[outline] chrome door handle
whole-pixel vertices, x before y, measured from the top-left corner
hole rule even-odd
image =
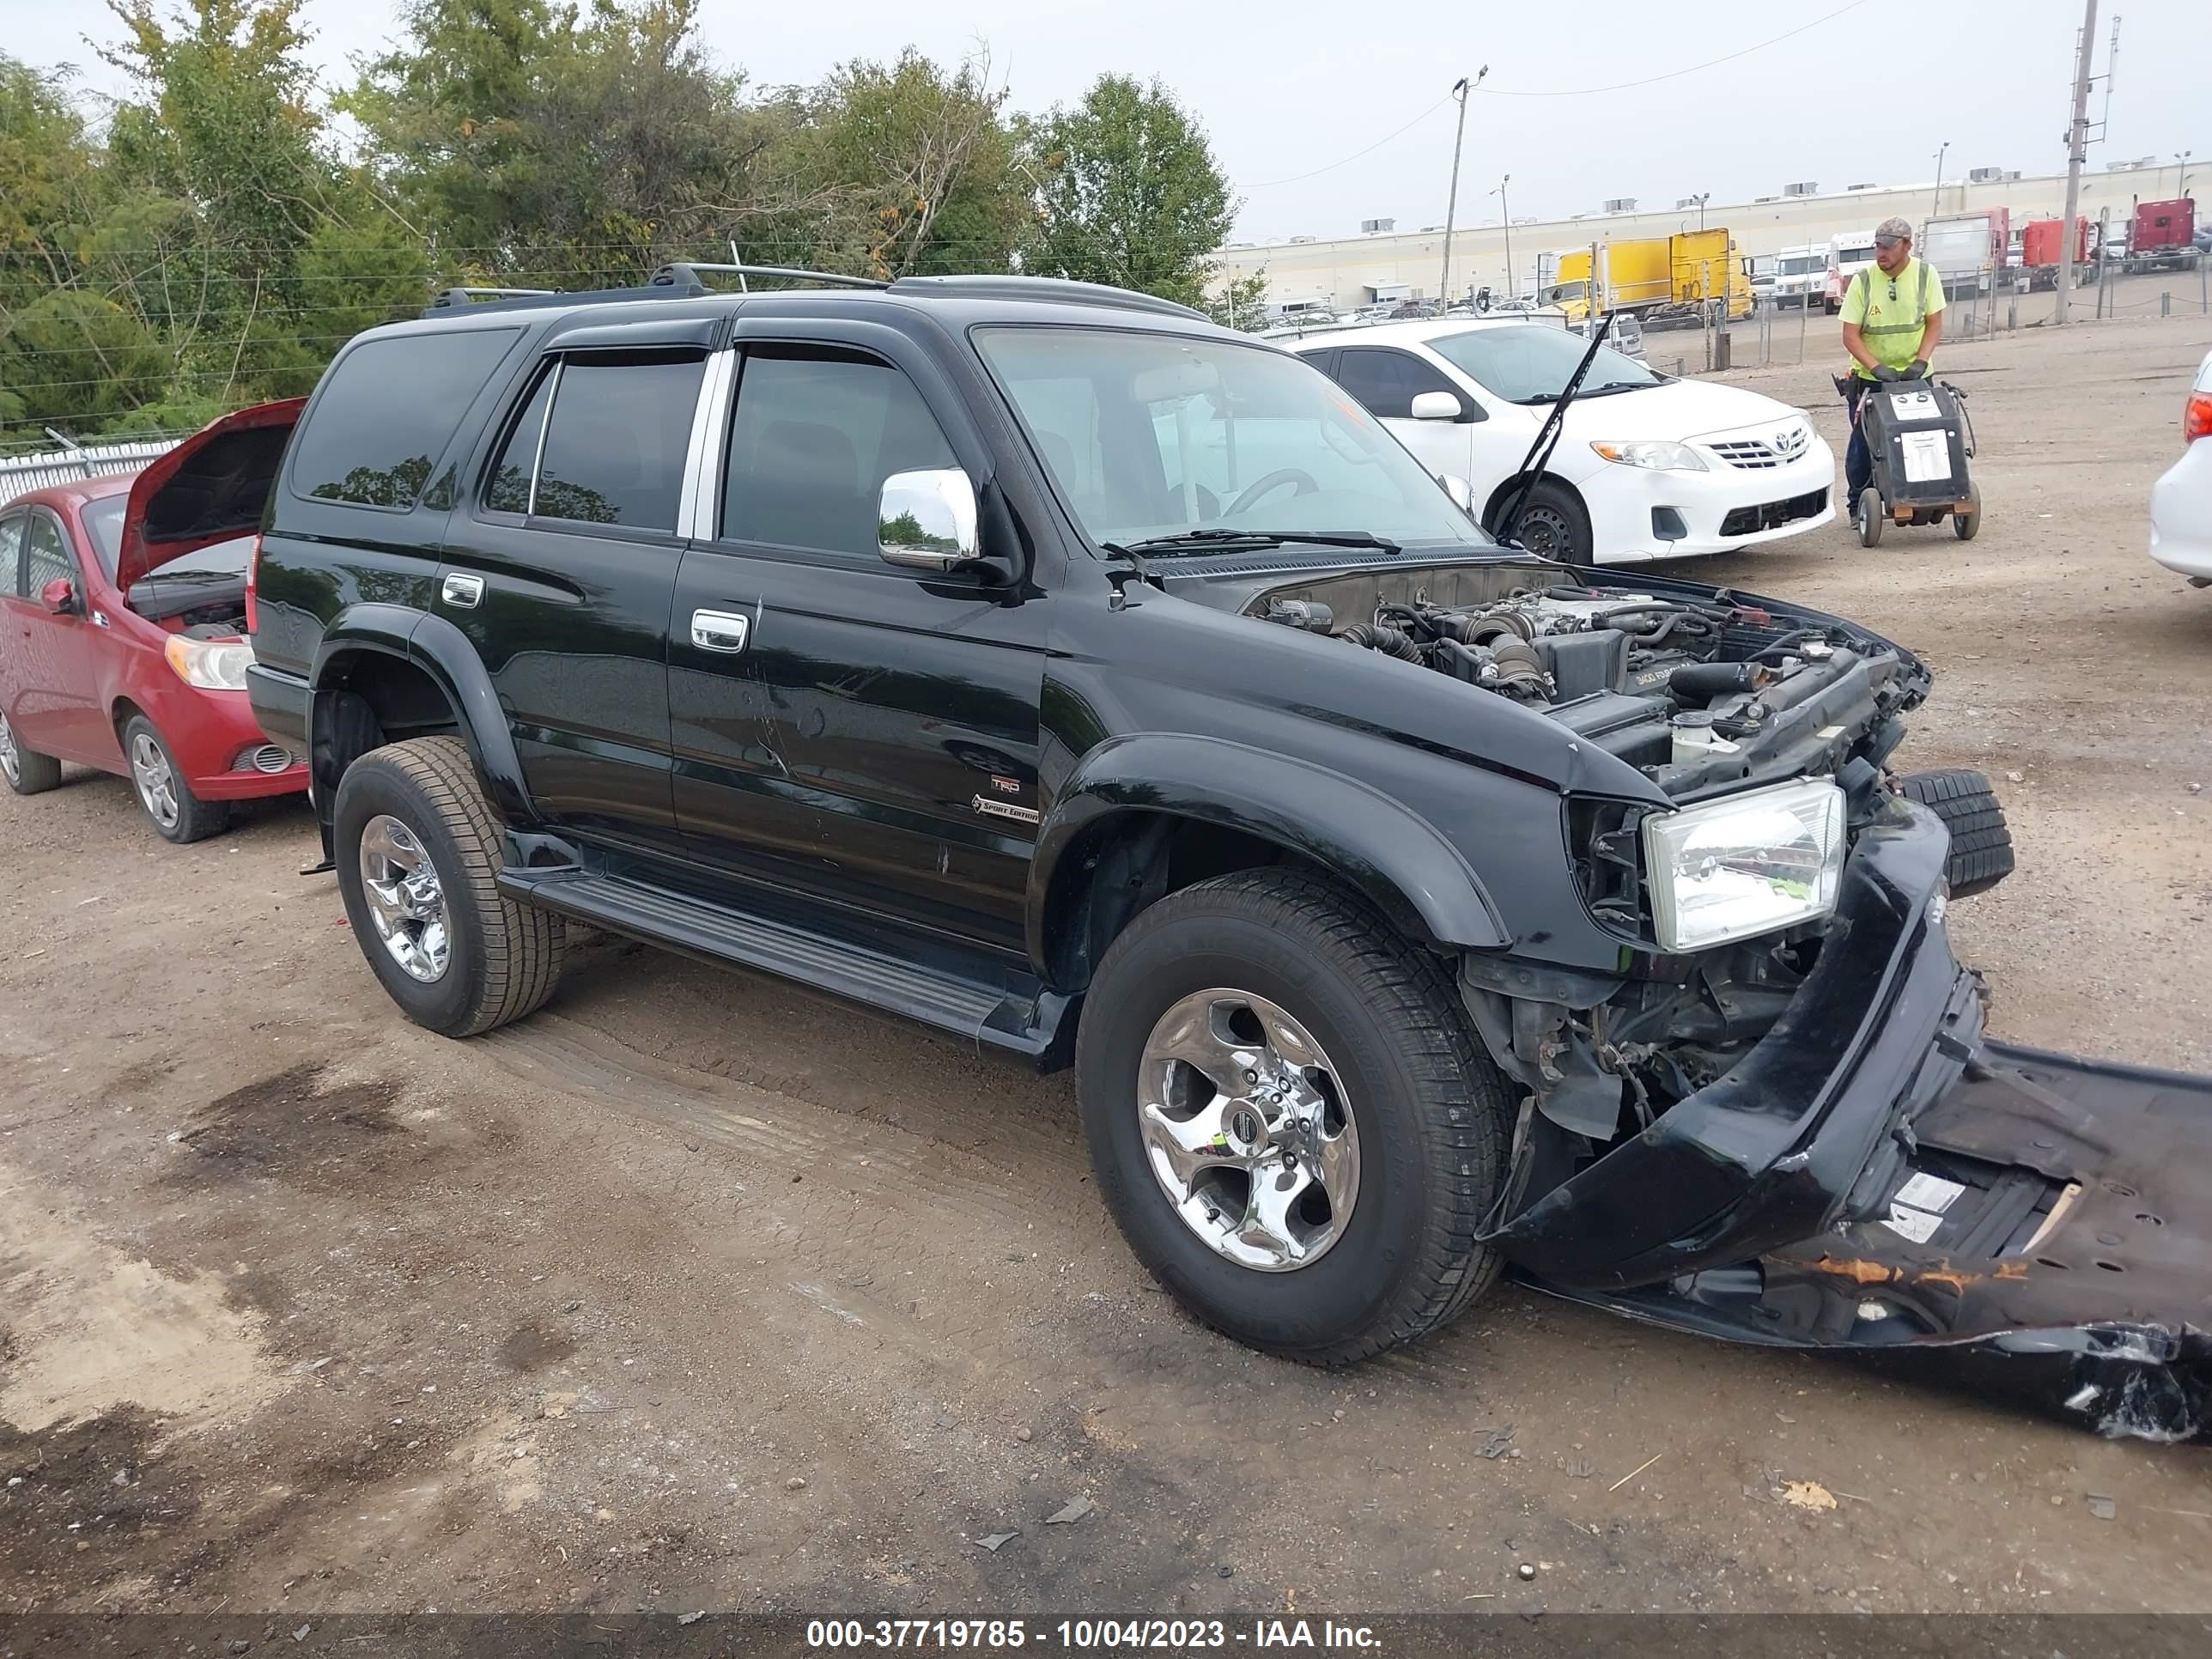
[[[442,579],[441,598],[445,604],[459,608],[474,608],[480,601],[483,587],[483,577],[470,574],[448,574]]]
[[[724,653],[740,653],[745,647],[749,635],[750,619],[744,614],[699,609],[691,615],[690,641],[699,649]]]

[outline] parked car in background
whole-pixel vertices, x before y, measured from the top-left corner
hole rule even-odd
[[[1833,520],[1834,456],[1802,411],[1741,388],[1669,377],[1602,346],[1566,419],[1551,467],[1532,489],[1518,536],[1529,550],[1564,558],[1614,563],[1723,552],[1809,531]],[[1477,517],[1494,531],[1538,430],[1588,347],[1577,334],[1546,323],[1498,319],[1401,325],[1304,337],[1289,346],[1335,380],[1440,477],[1466,479]]]
[[[246,410],[214,423],[140,473],[47,487],[25,494],[0,512],[0,773],[16,793],[29,796],[56,787],[64,761],[129,777],[155,830],[170,842],[194,842],[226,827],[232,801],[304,791],[307,770],[299,757],[261,732],[245,696],[249,575],[254,541],[229,524],[210,535],[202,526],[225,518],[228,504],[243,503],[246,522],[256,522],[297,403]]]
[[[2154,484],[2151,500],[2151,556],[2157,562],[2187,577],[2194,586],[2212,586],[2212,351],[2202,361],[2183,415],[2184,455]]]

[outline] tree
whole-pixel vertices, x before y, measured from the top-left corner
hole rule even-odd
[[[810,255],[845,269],[878,276],[1007,270],[1030,207],[1013,170],[1014,141],[1000,112],[1006,94],[990,87],[988,57],[979,52],[949,70],[910,47],[891,66],[856,59],[840,66],[804,101],[800,119],[787,142],[795,200],[811,204],[817,230]],[[803,235],[809,213],[787,216]]]
[[[1266,308],[1267,285],[1264,270],[1240,277],[1230,273],[1222,276],[1221,291],[1208,295],[1202,307],[1215,321],[1225,326],[1244,331],[1259,331],[1272,323]]]
[[[1058,106],[1027,131],[1023,159],[1036,179],[1039,216],[1022,244],[1022,266],[1030,272],[1108,283],[1196,305],[1202,303],[1213,255],[1226,239],[1237,206],[1199,124],[1160,83],[1141,86],[1131,77],[1108,73],[1073,110]]]

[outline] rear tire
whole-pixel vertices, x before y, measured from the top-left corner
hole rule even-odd
[[[190,844],[218,834],[228,826],[232,816],[229,803],[201,799],[193,793],[167,744],[154,724],[143,714],[134,714],[124,726],[120,737],[134,791],[155,831],[173,844]]]
[[[1972,769],[1945,769],[1906,775],[1898,780],[1905,797],[1927,807],[1943,821],[1951,836],[1946,871],[1952,898],[1972,896],[1995,886],[2015,868],[2014,848],[2002,809],[1987,775]]]
[[[1215,878],[1175,893],[1146,910],[1109,949],[1086,997],[1075,1060],[1085,1132],[1101,1192],[1130,1247],[1154,1277],[1202,1322],[1258,1349],[1312,1364],[1348,1364],[1419,1336],[1452,1318],[1495,1280],[1501,1261],[1476,1235],[1499,1196],[1511,1102],[1506,1082],[1473,1035],[1441,960],[1404,940],[1378,913],[1313,877],[1277,870],[1254,870]],[[1307,1040],[1335,1134],[1352,1136],[1350,1176],[1321,1160],[1327,1236],[1307,1256],[1260,1267],[1237,1255],[1246,1236],[1231,1224],[1261,1214],[1266,1181],[1279,1194],[1303,1169],[1289,1112],[1271,1124],[1164,1048],[1201,1051],[1217,1072],[1224,1053],[1260,1055],[1237,1087],[1262,1114],[1282,1107],[1267,1097],[1270,1066]],[[1218,1133],[1201,1126],[1190,1138],[1207,1155],[1263,1140],[1248,1174],[1210,1166],[1184,1195],[1162,1158],[1156,1110],[1163,1104],[1186,1127],[1212,1106]],[[1308,1191],[1287,1211],[1291,1232],[1314,1223]]]
[[[1873,548],[1880,545],[1887,521],[1878,489],[1870,485],[1861,491],[1855,505],[1854,520],[1860,544],[1863,548]]]
[[[507,899],[495,888],[501,848],[499,828],[464,743],[453,737],[411,739],[375,749],[350,765],[338,784],[334,812],[334,863],[350,926],[374,974],[408,1018],[441,1034],[460,1038],[480,1034],[533,1012],[550,997],[560,977],[567,932],[562,921],[548,912]]]
[[[59,785],[62,764],[58,759],[22,747],[4,716],[0,716],[0,772],[15,794],[28,796],[51,790]]]

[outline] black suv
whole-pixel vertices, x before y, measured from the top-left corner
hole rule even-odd
[[[2002,816],[1976,774],[1897,779],[1884,769],[1929,677],[1911,653],[1847,621],[1672,578],[1575,570],[1492,542],[1388,433],[1313,368],[1168,302],[1070,283],[979,276],[716,294],[682,265],[637,291],[451,301],[351,342],[304,410],[270,490],[254,590],[251,698],[271,739],[309,757],[325,845],[369,964],[412,1019],[459,1037],[527,1015],[555,990],[568,918],[832,990],[1048,1067],[1073,1061],[1100,1186],[1133,1248],[1199,1317],[1266,1350],[1323,1363],[1367,1356],[1450,1318],[1509,1265],[1552,1289],[1641,1316],[1763,1342],[1883,1346],[2055,1327],[2069,1393],[2141,1355],[2101,1349],[2098,1273],[1998,1273],[2021,1254],[2126,1261],[2152,1203],[2095,1188],[2111,1143],[2045,1133],[2071,1099],[2144,1125],[2163,1081],[1984,1043],[1978,986],[1945,945],[1944,904],[2011,867]]]

